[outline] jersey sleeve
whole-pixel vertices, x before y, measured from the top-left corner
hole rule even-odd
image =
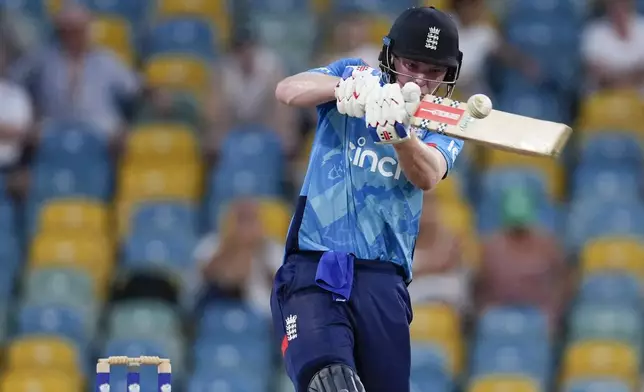
[[[319,73],[339,77],[341,77],[344,71],[347,66],[357,66],[362,65],[367,66],[366,62],[361,59],[357,58],[345,58],[333,62],[325,66],[311,69],[307,71],[310,72]]]
[[[417,134],[420,140],[427,144],[429,146],[435,148],[441,152],[445,159],[447,164],[447,172],[444,177],[446,177],[452,169],[454,164],[464,145],[462,140],[454,138],[441,134],[424,130],[417,129]]]

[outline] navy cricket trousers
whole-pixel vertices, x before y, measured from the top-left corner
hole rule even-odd
[[[271,298],[271,306],[274,329],[281,346],[287,373],[294,384],[297,392],[306,392],[309,382],[318,370],[330,364],[341,363],[349,366],[357,372],[367,392],[408,392],[410,387],[410,333],[409,328],[413,315],[406,284],[399,269],[393,264],[359,259],[355,260],[353,286],[349,301],[335,301],[332,294],[317,285],[315,279],[320,252],[301,252],[288,256],[285,263],[277,272]]]

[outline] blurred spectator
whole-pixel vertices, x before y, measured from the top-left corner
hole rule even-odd
[[[520,50],[509,45],[497,31],[491,23],[490,16],[484,0],[452,0],[453,16],[457,23],[460,35],[459,42],[463,56],[463,61],[457,85],[457,92],[465,98],[477,93],[491,94],[490,88],[487,84],[487,68],[491,59],[496,59],[506,66],[518,69],[531,80],[536,80],[541,72],[535,60],[524,54]]]
[[[435,195],[427,192],[424,197],[423,209],[420,222],[420,231],[416,241],[413,266],[414,278],[409,287],[412,303],[417,303],[435,301],[445,302],[464,313],[470,308],[469,277],[469,270],[463,263],[463,257],[460,239],[440,221],[438,211],[440,207]]]
[[[359,58],[363,60],[372,67],[378,68],[379,64],[378,58],[383,45],[375,45],[370,38],[370,30],[372,22],[368,15],[360,13],[350,13],[342,15],[334,15],[329,46],[331,50],[323,55],[315,66],[325,65],[341,58]]]
[[[536,211],[529,194],[523,187],[509,190],[505,197],[503,211],[504,229],[493,235],[484,242],[481,264],[477,278],[476,296],[479,313],[489,307],[503,305],[525,305],[539,307],[549,316],[552,333],[556,332],[566,304],[567,294],[567,272],[565,256],[558,244],[557,239],[549,233],[543,231],[535,225]]]
[[[198,244],[194,254],[202,274],[200,293],[197,306],[198,312],[211,301],[222,299],[238,299],[247,301],[250,306],[263,313],[270,314],[269,301],[273,277],[283,260],[283,245],[277,243],[266,236],[260,217],[259,205],[255,200],[238,200],[232,204],[225,219],[221,233],[209,233]]]
[[[206,115],[212,128],[209,143],[211,152],[216,152],[227,131],[236,126],[244,124],[261,124],[275,130],[283,137],[285,151],[290,152],[294,146],[294,136],[297,130],[297,118],[293,109],[280,103],[275,99],[274,94],[277,83],[286,76],[286,69],[279,56],[271,49],[259,44],[249,29],[241,29],[232,39],[230,53],[226,55],[217,68],[211,100]]]
[[[12,180],[18,180],[20,176],[21,157],[23,153],[23,149],[32,126],[33,119],[32,106],[27,92],[20,86],[6,79],[6,72],[9,60],[9,50],[4,40],[0,40],[0,171],[6,175],[10,175]],[[18,185],[22,181],[10,181],[11,185]],[[14,186],[12,190],[17,191]]]
[[[604,16],[588,24],[583,32],[581,49],[587,72],[588,86],[591,90],[606,88],[639,88],[644,94],[644,17],[637,14],[634,0],[603,0]]]
[[[54,21],[58,43],[36,51],[27,55],[17,63],[12,71],[13,78],[28,88],[32,94],[39,117],[43,119],[75,118],[93,123],[109,137],[117,137],[124,128],[124,119],[122,113],[122,105],[132,100],[137,93],[139,86],[136,75],[108,51],[91,46],[89,32],[91,14],[79,5],[70,5],[57,14]]]

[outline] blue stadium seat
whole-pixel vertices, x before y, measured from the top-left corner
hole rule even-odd
[[[454,385],[448,373],[439,371],[435,369],[431,370],[419,371],[412,371],[411,378],[410,392],[424,392],[428,391],[437,392],[452,392],[454,389]]]
[[[489,199],[484,201],[477,207],[477,221],[478,231],[483,234],[494,232],[502,227],[502,217],[499,203]],[[538,224],[544,229],[556,234],[562,230],[563,222],[563,217],[558,207],[552,202],[545,202],[537,207],[536,216]]]
[[[0,9],[5,7],[11,10],[17,10],[34,19],[42,23],[48,23],[50,20],[48,13],[46,0],[0,0]]]
[[[124,267],[134,270],[140,269],[145,270],[149,268],[158,269],[181,270],[192,265],[193,263],[192,253],[197,243],[197,239],[194,233],[174,232],[169,231],[164,233],[154,232],[134,233],[127,238],[124,247]]]
[[[527,338],[542,341],[548,341],[548,327],[546,315],[540,309],[529,307],[511,307],[498,307],[492,308],[484,312],[479,319],[477,330],[478,339],[501,339],[507,342],[521,341]]]
[[[605,164],[601,166],[590,164],[582,165],[574,171],[572,181],[572,197],[576,200],[581,200],[585,198],[592,198],[598,200],[615,200],[636,201],[640,198],[641,188],[641,183],[640,174],[637,170],[633,170],[630,166],[610,164]]]
[[[2,199],[0,196],[0,232],[4,235],[11,233],[16,233],[17,229],[17,222],[16,205],[12,201],[7,199]]]
[[[265,379],[251,373],[246,374],[244,377],[240,377],[236,374],[215,374],[212,372],[196,373],[190,380],[186,392],[210,392],[215,391],[238,392],[254,392],[266,390],[270,380]]]
[[[22,258],[22,251],[20,242],[15,233],[7,232],[3,232],[0,235],[0,269],[3,273],[0,273],[0,300],[7,298],[12,294],[16,283],[16,275],[21,266]]]
[[[365,0],[333,0],[331,9],[333,13],[341,13],[357,11],[375,12],[381,14],[386,14],[393,17],[397,16],[405,10],[405,9],[418,6],[419,2],[418,0],[401,0],[397,1],[377,0],[363,1]]]
[[[548,342],[529,339],[519,342],[505,342],[501,340],[488,340],[483,338],[475,344],[471,361],[472,366],[471,371],[471,377],[483,377],[497,374],[510,375],[523,375],[531,377],[543,383],[547,382],[549,378],[551,369],[551,355]]]
[[[217,41],[215,34],[215,29],[206,21],[198,19],[180,18],[163,21],[156,24],[150,33],[146,50],[147,57],[151,57],[159,55],[173,55],[190,56],[209,61],[214,60],[217,54],[215,49]]]
[[[245,375],[250,373],[269,377],[273,371],[274,347],[271,340],[262,338],[244,338],[240,336],[239,338],[234,340],[226,339],[222,339],[218,342],[212,341],[197,341],[194,349],[195,373],[206,373],[215,369],[223,374],[228,373],[235,373],[243,377]]]
[[[151,0],[128,1],[130,0],[111,0],[107,1],[103,0],[81,0],[91,11],[105,15],[116,16],[125,19],[131,23],[135,27],[144,23],[151,4]]]
[[[239,340],[239,337],[250,339],[254,337],[258,339],[270,339],[270,321],[263,315],[256,312],[241,302],[233,302],[223,301],[210,305],[205,308],[202,318],[199,323],[198,334],[199,338],[205,341],[212,339],[224,339]]]
[[[614,131],[606,131],[589,136],[586,140],[581,143],[580,148],[579,160],[581,164],[590,164],[596,166],[602,166],[608,164],[621,164],[627,166],[633,166],[641,171],[641,166],[644,161],[644,150],[641,143],[635,135],[631,134]]]
[[[430,343],[414,342],[411,347],[411,363],[412,371],[418,371],[419,374],[433,369],[448,373],[449,368],[449,361],[446,352],[438,345]]]
[[[30,305],[29,304],[21,307],[18,313],[17,322],[17,329],[18,335],[61,335],[73,341],[80,346],[84,346],[88,344],[92,335],[92,324],[97,320],[88,320],[82,311],[74,307],[55,305]]]
[[[198,227],[198,211],[194,206],[186,203],[174,202],[145,202],[138,205],[132,214],[131,221],[131,233],[135,234],[140,233],[163,233],[176,232],[195,233]]]
[[[231,130],[223,144],[220,163],[210,174],[208,191],[205,207],[210,226],[216,226],[220,207],[235,198],[242,196],[254,196],[281,197],[284,193],[283,184],[285,165],[285,160],[279,137],[272,130],[260,127],[246,127],[246,128]]]
[[[500,200],[507,189],[517,187],[522,187],[529,191],[537,201],[548,200],[548,195],[547,184],[543,174],[536,169],[522,168],[507,168],[492,168],[483,172],[481,180],[481,192],[483,198],[491,198],[496,200]]]
[[[85,123],[73,121],[52,121],[44,126],[43,134],[36,151],[34,164],[38,166],[43,165],[52,165],[52,164],[64,166],[75,165],[90,165],[96,162],[100,163],[111,162],[108,141],[105,137],[101,136],[101,132],[97,130],[92,126]]]
[[[509,7],[506,17],[509,19],[522,21],[539,20],[552,20],[554,26],[559,17],[565,21],[577,21],[577,11],[574,3],[569,0],[546,0],[538,2],[534,2],[529,0],[514,0]]]
[[[574,380],[565,385],[562,392],[629,392],[633,389],[624,381],[605,379],[590,380],[584,379],[582,380]]]
[[[499,98],[499,109],[508,112],[549,121],[562,122],[565,117],[562,108],[559,97],[552,92],[536,91],[529,92],[516,90],[512,85],[506,85]]]
[[[8,311],[9,305],[7,300],[0,299],[0,344],[2,344],[7,337],[9,328],[8,321]]]
[[[569,206],[569,212],[567,218],[568,225],[566,239],[566,245],[570,251],[575,252],[588,240],[603,236],[619,235],[640,237],[644,236],[644,205],[639,202],[631,202],[619,200],[606,201],[586,199],[587,200],[573,201]]]
[[[254,171],[258,171],[263,169],[263,173],[267,176],[275,176],[275,178],[282,178],[285,163],[285,159],[280,138],[274,130],[261,126],[245,126],[230,130],[222,144],[220,161],[219,165],[222,170],[239,170],[244,169]]]
[[[108,200],[112,190],[112,169],[108,163],[79,165],[71,163],[67,165],[58,164],[54,166],[46,165],[35,166],[31,173],[29,193],[29,208],[39,208],[39,202],[46,200],[62,198],[87,198],[95,200]]]
[[[296,14],[308,14],[314,11],[311,8],[312,2],[308,1],[294,0],[249,0],[248,4],[253,13],[262,14],[283,14],[287,13]]]
[[[604,304],[608,305],[612,304],[631,305],[638,306],[641,300],[640,289],[640,284],[635,276],[623,274],[598,274],[586,277],[581,284],[577,298],[578,303],[586,303],[599,305]]]

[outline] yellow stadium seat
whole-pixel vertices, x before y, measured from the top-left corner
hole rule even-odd
[[[324,14],[329,11],[332,3],[331,0],[311,0],[312,8],[313,9],[315,13],[319,15]]]
[[[480,259],[479,245],[474,218],[474,214],[471,207],[463,201],[458,199],[443,199],[440,203],[438,210],[440,214],[440,221],[455,234],[461,238],[464,258],[470,267],[476,268]],[[444,184],[439,184],[439,187]]]
[[[621,271],[635,275],[640,279],[644,281],[644,243],[634,238],[614,237],[605,237],[589,241],[583,248],[581,256],[581,270],[583,274],[593,274],[608,271]]]
[[[169,125],[159,124],[147,124],[138,126],[128,137],[126,142],[125,151],[123,159],[126,165],[131,166],[143,164],[151,165],[169,163],[183,164],[186,163],[200,164],[200,151],[199,142],[193,131],[184,125],[180,124],[173,124]]]
[[[451,9],[451,5],[449,0],[419,0],[419,5],[427,7],[428,6],[432,6],[437,9],[443,10],[447,10]]]
[[[450,175],[445,179],[440,182],[431,192],[435,194],[439,200],[444,201],[461,201],[462,197],[460,188],[461,184],[458,175]]]
[[[227,44],[230,36],[231,22],[230,24],[231,17],[226,0],[158,0],[156,13],[159,18],[171,18],[179,16],[189,16],[205,18],[216,26],[220,44]]]
[[[0,392],[78,392],[82,391],[82,379],[71,374],[53,370],[45,370],[39,369],[34,371],[8,371],[2,375],[0,383]]]
[[[457,312],[447,305],[438,303],[420,304],[414,306],[414,318],[411,324],[410,331],[412,340],[431,342],[436,344],[443,348],[448,356],[451,370],[453,374],[458,374],[462,371],[464,360],[463,344],[461,333],[460,319]]]
[[[262,222],[268,236],[281,243],[285,241],[290,223],[292,213],[291,208],[287,204],[280,200],[267,200],[260,200],[260,211]]]
[[[110,217],[108,209],[104,204],[95,201],[71,199],[57,200],[45,203],[40,213],[38,228],[38,233],[69,233],[80,232],[101,235],[110,235]]]
[[[77,350],[71,342],[55,337],[24,337],[12,342],[8,347],[6,356],[8,369],[16,371],[23,370],[36,370],[46,368],[71,373],[79,372],[79,360]]]
[[[38,235],[33,239],[30,247],[29,268],[46,267],[59,267],[63,266],[77,268],[87,271],[93,278],[100,295],[104,295],[104,290],[108,285],[114,266],[114,247],[111,238],[107,236],[89,234],[68,236],[52,234]]]
[[[110,50],[127,65],[132,66],[134,63],[134,51],[132,43],[132,36],[131,27],[128,21],[124,19],[116,17],[101,16],[94,19],[91,25],[91,37],[94,44]]]
[[[202,100],[211,89],[211,72],[207,65],[203,62],[193,58],[177,56],[156,56],[148,61],[144,67],[145,79],[149,86],[155,88],[167,88],[175,91],[189,93],[198,99]]]
[[[469,235],[471,233],[476,229],[474,222],[474,215],[471,206],[457,199],[450,200],[442,200],[438,209],[441,222],[456,233]]]
[[[639,92],[635,90],[615,90],[611,91],[601,91],[591,96],[582,103],[578,123],[576,128],[585,132],[589,132],[605,130],[633,131],[638,132],[644,131],[644,102],[641,97]]]
[[[180,165],[174,164],[161,166],[157,165],[135,166],[126,166],[121,171],[119,177],[118,202],[136,202],[144,200],[169,200],[197,202],[201,194],[202,166],[191,164]]]
[[[577,342],[565,350],[563,365],[562,382],[566,382],[580,378],[599,378],[606,377],[619,379],[632,385],[637,381],[639,365],[635,348],[627,344],[621,342],[605,341],[587,341]]]
[[[472,382],[467,390],[469,392],[541,392],[542,390],[535,381],[527,377],[523,377],[519,376],[515,377],[509,376],[489,376],[491,377],[478,378],[473,381]]]
[[[520,167],[535,168],[544,174],[547,180],[548,190],[551,196],[559,200],[563,198],[565,189],[564,169],[560,162],[554,159],[539,157],[527,156],[499,150],[487,149],[485,152],[485,161],[488,167]]]
[[[57,13],[61,11],[63,4],[63,0],[46,0],[46,6],[48,15],[52,16],[57,14]]]
[[[374,44],[379,46],[383,45],[383,38],[388,34],[393,22],[392,19],[383,15],[373,15],[372,19],[370,19],[370,30],[369,32],[370,42]]]
[[[447,340],[460,336],[460,319],[456,310],[445,304],[434,303],[430,304],[419,304],[414,307],[414,318],[410,328],[412,339],[422,341],[432,341],[444,339]]]

